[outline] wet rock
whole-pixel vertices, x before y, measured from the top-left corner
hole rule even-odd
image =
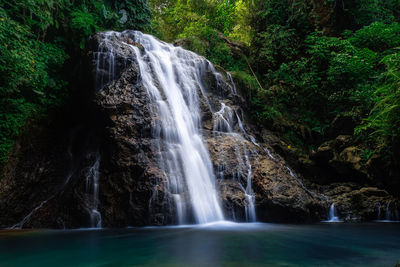
[[[177,223],[176,216],[177,211],[173,201],[173,193],[168,188],[167,178],[161,166],[160,158],[167,153],[167,148],[154,137],[153,130],[160,117],[151,111],[153,107],[146,89],[142,85],[138,63],[128,47],[135,45],[128,32],[118,36],[101,33],[92,38],[93,45],[107,42],[99,53],[103,53],[106,64],[101,66],[100,74],[107,76],[90,104],[93,115],[88,119],[99,122],[78,132],[70,150],[67,142],[61,142],[60,146],[46,143],[44,134],[39,142],[26,149],[22,146],[15,151],[16,160],[5,169],[6,178],[1,181],[0,200],[0,227],[7,227],[20,221],[33,210],[33,214],[20,226],[27,227],[71,228],[89,226],[90,195],[87,191],[87,172],[93,164],[93,151],[98,151],[101,159],[99,167],[99,211],[102,218],[103,227],[122,227],[147,224],[160,225]],[[242,108],[244,101],[235,91],[227,73],[210,71],[206,74],[207,90],[197,92],[202,98],[200,105],[204,141],[208,147],[217,181],[219,196],[226,213],[226,218],[245,219],[244,210],[250,205],[245,189],[252,186],[255,197],[255,207],[260,221],[313,221],[321,219],[326,205],[318,194],[311,191],[306,187],[301,177],[288,168],[287,163],[271,148],[276,139],[271,135],[263,141],[255,127],[247,120]],[[230,106],[232,131],[214,131],[215,114],[222,109],[223,105]],[[109,66],[113,61],[116,65],[111,74]],[[187,192],[181,192],[185,201],[189,198]],[[108,55],[113,50],[113,57]]]
[[[321,216],[324,204],[320,196],[308,190],[304,185],[300,178],[296,177],[288,168],[283,161],[272,159],[267,157],[258,160],[259,164],[255,167],[255,171],[253,181],[254,185],[254,189],[257,194],[259,201],[257,209],[259,218],[268,221],[284,221],[301,222],[318,220]]]
[[[249,50],[244,43],[239,42],[228,38],[224,35],[222,33],[218,33],[218,37],[222,40],[224,41],[224,42],[227,46],[233,58],[238,59],[240,59],[244,56],[242,55],[247,55],[249,54]]]
[[[311,155],[313,159],[314,159],[317,161],[322,161],[327,162],[331,160],[334,156],[334,148],[333,148],[331,143],[325,143],[318,147],[318,148],[316,152],[315,152]]]
[[[364,221],[383,220],[387,219],[392,220],[397,220],[399,213],[399,200],[390,195],[387,191],[373,187],[362,187],[355,183],[342,183],[331,185],[329,189],[325,193],[331,203],[334,203],[340,218],[347,222],[357,222]]]
[[[275,148],[280,146],[280,139],[270,131],[266,129],[262,129],[261,134],[263,141],[271,146]]]
[[[31,126],[28,136],[23,135],[17,142],[11,154],[9,164],[4,167],[1,174],[0,187],[0,228],[6,227],[47,228],[67,228],[90,227],[87,209],[82,200],[86,197],[85,180],[85,173],[88,167],[93,163],[91,158],[86,156],[93,148],[93,143],[85,139],[89,136],[94,142],[96,138],[93,132],[87,129],[75,129],[71,132],[62,132],[63,128],[59,126],[54,122],[52,122],[46,127]],[[83,130],[88,130],[85,134]]]
[[[90,37],[88,43],[89,51],[89,56],[93,59],[92,66],[93,83],[96,91],[100,90],[107,84],[118,79],[123,71],[133,63],[131,59],[136,57],[130,46],[135,46],[139,48],[139,50],[143,52],[144,48],[142,45],[132,40],[128,33],[118,36],[113,32],[100,32]]]
[[[375,151],[373,155],[369,158],[365,165],[368,173],[369,178],[378,186],[385,189],[392,194],[398,195],[400,191],[400,167],[399,163],[396,159],[400,158],[397,154],[393,155],[391,161],[393,165],[388,165],[387,156],[384,151]],[[400,151],[398,150],[393,149],[393,151]]]
[[[238,154],[243,153],[244,145],[248,151],[248,156],[252,169],[252,184],[255,194],[257,217],[260,221],[291,222],[299,222],[320,220],[324,216],[325,204],[319,195],[308,190],[303,183],[301,179],[294,174],[287,166],[283,158],[275,153],[269,155],[263,148],[264,144],[262,143],[257,146],[248,141],[240,142],[241,136],[224,135],[211,138],[208,139],[209,150],[220,187],[222,200],[224,206],[236,213],[236,219],[241,216],[243,221],[243,211],[246,204],[243,188],[247,186],[246,182],[248,173],[246,168],[237,168],[238,164],[246,164],[237,161]],[[237,180],[242,186],[237,186]]]
[[[335,142],[335,149],[340,150],[346,147],[347,147],[351,146],[354,141],[352,135],[340,135],[336,137]]]
[[[314,164],[302,165],[306,172],[310,173],[310,176],[321,177],[315,182],[324,183],[343,181],[362,181],[366,182],[368,179],[368,172],[362,158],[363,150],[355,145],[352,137],[348,135],[339,135],[334,139],[321,144],[318,148],[309,155],[309,159],[315,162]]]
[[[357,176],[366,176],[365,168],[361,162],[361,152],[362,152],[359,148],[355,147],[348,147],[341,151],[340,153],[337,158],[336,158],[329,163],[340,173],[343,174],[355,173],[352,175]]]

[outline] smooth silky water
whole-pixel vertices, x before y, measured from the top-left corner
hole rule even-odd
[[[290,266],[393,266],[400,258],[400,224],[377,223],[365,224],[344,224],[288,225],[253,223],[240,224],[229,222],[218,222],[195,226],[155,227],[120,229],[49,231],[26,231],[16,230],[0,232],[0,266],[130,266],[134,265],[147,266]]]
[[[184,224],[190,222],[202,224],[226,219],[228,213],[235,220],[234,210],[224,210],[221,204],[216,185],[216,175],[203,133],[201,103],[205,104],[207,112],[212,113],[213,123],[212,134],[215,138],[223,136],[230,138],[236,144],[234,148],[237,162],[237,168],[232,168],[232,176],[243,191],[246,199],[244,206],[245,221],[250,222],[256,221],[255,202],[255,195],[252,188],[252,167],[249,157],[257,153],[245,144],[249,139],[258,146],[254,137],[247,133],[243,125],[237,109],[233,109],[224,99],[220,99],[212,106],[209,100],[206,85],[209,77],[214,77],[216,84],[224,84],[233,95],[237,95],[237,89],[230,74],[226,72],[226,77],[217,71],[213,65],[206,59],[192,52],[161,41],[150,35],[135,31],[126,31],[122,32],[108,32],[104,33],[97,52],[93,53],[96,64],[96,89],[100,90],[115,78],[116,41],[129,53],[124,54],[124,62],[137,62],[140,72],[140,80],[147,93],[152,121],[152,134],[156,144],[154,148],[158,153],[158,164],[165,178],[161,183],[165,189],[168,206],[166,213],[176,213],[175,223]],[[156,189],[148,207],[152,213],[152,203],[159,201]],[[126,41],[130,38],[135,42],[140,44],[140,48]],[[220,158],[224,158],[224,151],[221,151]],[[98,211],[96,207],[90,210]],[[157,184],[154,189],[161,185]]]

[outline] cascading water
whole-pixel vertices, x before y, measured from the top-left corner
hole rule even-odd
[[[329,216],[327,221],[325,222],[342,222],[337,215],[336,208],[335,209],[335,205],[333,202],[330,206],[329,212]]]
[[[104,38],[100,43],[98,51],[94,56],[96,63],[96,85],[97,91],[115,78],[116,63],[114,59],[111,38],[117,38],[123,41],[124,49],[130,50],[124,63],[136,61],[140,71],[141,82],[146,91],[150,101],[149,105],[152,116],[152,134],[156,142],[159,164],[166,178],[163,182],[173,201],[178,223],[182,224],[193,220],[197,223],[207,223],[215,221],[224,220],[224,214],[220,204],[215,182],[216,182],[213,166],[202,132],[202,117],[200,105],[205,102],[213,116],[213,127],[212,131],[214,135],[228,135],[238,144],[235,150],[238,164],[237,169],[232,170],[245,196],[245,213],[247,221],[256,221],[255,204],[255,197],[251,183],[252,169],[249,157],[257,152],[250,149],[246,144],[245,136],[258,146],[253,136],[246,133],[237,112],[220,99],[217,107],[209,102],[203,81],[206,75],[210,74],[214,75],[216,82],[230,83],[230,90],[233,95],[237,95],[237,90],[231,75],[227,72],[225,80],[215,69],[210,62],[194,53],[158,40],[152,36],[135,31],[126,31],[122,33],[112,32],[105,33]],[[154,201],[158,196],[153,194]]]
[[[99,201],[99,174],[100,158],[100,154],[97,152],[95,155],[95,160],[93,164],[89,169],[86,175],[86,190],[87,194],[91,196],[91,198],[87,204],[90,217],[91,228],[102,228],[102,221],[100,212],[98,211]]]
[[[391,202],[390,200],[387,204],[385,214],[385,219],[386,221],[390,221],[391,219],[391,213],[390,206]]]
[[[199,104],[199,98],[197,88],[202,88],[201,73],[209,63],[204,59],[193,53],[160,41],[151,36],[137,32],[133,32],[133,39],[144,47],[145,53],[141,52],[136,46],[131,46],[135,51],[143,84],[147,91],[149,97],[154,105],[152,111],[159,120],[154,121],[153,133],[159,141],[160,161],[163,170],[168,177],[169,189],[174,198],[179,222],[182,223],[188,220],[186,209],[185,192],[187,187],[195,221],[199,223],[206,223],[225,219],[219,203],[215,186],[215,179],[210,158],[201,133],[201,120]],[[161,147],[166,148],[166,153],[161,153]]]
[[[105,39],[99,44],[98,51],[93,53],[96,64],[96,68],[95,87],[97,90],[103,88],[106,84],[115,79],[115,63],[113,51],[113,46],[109,45],[110,43],[110,39],[113,35],[113,32],[106,32],[105,35]],[[107,72],[103,71],[107,69]]]
[[[252,222],[256,221],[255,202],[255,196],[252,187],[252,167],[249,158],[249,150],[243,135],[247,135],[254,145],[259,146],[256,142],[253,136],[249,135],[245,130],[238,114],[224,103],[221,103],[221,109],[213,114],[213,132],[214,136],[218,136],[225,135],[232,139],[232,142],[237,143],[234,148],[236,156],[236,160],[238,163],[236,169],[232,169],[232,176],[235,177],[244,194],[246,200],[245,203],[245,221]],[[237,92],[233,82],[232,77],[228,74],[228,78],[232,83],[232,93],[237,95]],[[237,122],[239,128],[239,132],[235,132],[234,129],[235,122]],[[222,151],[220,156],[223,157],[226,152]],[[254,154],[258,152],[255,151],[250,151]],[[234,210],[232,217],[235,218]],[[219,168],[223,168],[220,165]]]
[[[377,222],[399,222],[399,215],[396,202],[388,201],[385,208],[385,212],[383,216],[383,214],[381,214],[382,205],[378,201],[377,208],[378,212],[377,217]],[[382,219],[380,218],[384,216],[384,219]]]
[[[379,221],[381,217],[381,204],[379,201],[377,204],[377,220]]]

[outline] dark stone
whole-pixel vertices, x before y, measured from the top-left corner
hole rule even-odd
[[[332,121],[331,134],[332,136],[343,135],[351,135],[354,133],[354,129],[357,124],[356,125],[355,119],[354,119],[352,114],[338,114],[334,120]]]
[[[88,104],[92,111],[87,121],[98,121],[73,134],[74,138],[69,142],[66,134],[62,138],[55,134],[46,139],[48,129],[43,129],[37,140],[29,138],[18,143],[13,154],[14,158],[4,170],[4,178],[0,185],[0,227],[8,227],[22,220],[29,212],[34,211],[33,215],[25,221],[24,227],[71,228],[89,226],[88,203],[90,196],[86,189],[86,175],[94,160],[93,155],[97,150],[101,157],[100,176],[99,209],[104,227],[123,227],[133,225],[159,225],[176,223],[174,205],[170,205],[171,195],[165,187],[165,178],[158,161],[159,153],[165,153],[165,148],[157,149],[157,143],[152,134],[151,127],[159,118],[150,112],[151,106],[146,89],[142,86],[138,64],[129,49],[123,49],[127,45],[135,45],[133,39],[127,34],[111,38],[112,51],[116,51],[114,61],[118,62],[117,73],[113,80],[109,80]],[[203,99],[200,104],[204,139],[210,152],[222,204],[227,212],[226,217],[244,220],[244,211],[247,201],[242,188],[247,186],[247,171],[231,172],[238,167],[237,152],[247,150],[252,173],[252,182],[258,219],[262,221],[296,222],[317,221],[324,218],[329,207],[327,199],[316,191],[311,191],[304,178],[289,169],[286,161],[273,150],[281,141],[269,131],[259,132],[249,121],[242,110],[245,102],[242,97],[232,93],[232,88],[225,73],[221,72],[217,79],[212,73],[207,73],[207,104]],[[351,146],[348,137],[341,136],[321,147],[312,158],[330,166],[340,164],[362,174],[364,170],[360,163],[359,150]],[[220,100],[228,105],[240,115],[246,133],[241,136],[227,135],[213,135],[213,113],[220,108]],[[348,200],[340,203],[353,203],[358,197],[372,199],[383,193],[358,190],[358,193],[341,192]],[[90,39],[95,48],[105,36],[101,32]],[[303,165],[316,166],[308,157],[303,157]],[[342,204],[337,207],[341,211],[356,209]],[[359,212],[357,216],[370,218],[370,212]],[[257,144],[251,140],[250,135],[260,137]],[[240,130],[238,119],[234,118],[236,131]],[[339,201],[339,197],[333,194],[331,198]]]
[[[379,220],[385,219],[387,205],[389,205],[391,219],[394,220],[399,216],[400,209],[399,208],[399,200],[390,195],[387,191],[374,187],[363,187],[355,183],[339,183],[337,184],[333,184],[324,190],[324,192],[329,199],[330,203],[334,203],[340,218],[347,222],[357,222]],[[377,217],[379,213],[381,217]]]

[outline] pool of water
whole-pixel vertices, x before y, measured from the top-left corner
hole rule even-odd
[[[290,225],[257,223],[241,224],[223,222],[199,226],[157,227],[91,230],[87,229],[62,231],[40,230],[16,230],[0,231],[0,266],[135,266],[242,266],[394,266],[400,259],[400,223],[345,224]]]

